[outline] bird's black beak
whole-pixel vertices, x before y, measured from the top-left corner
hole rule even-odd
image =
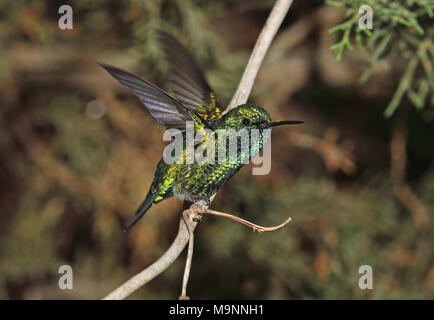
[[[264,123],[260,125],[260,128],[263,129],[271,128],[276,126],[285,125],[289,125],[300,124],[304,123],[304,121],[294,120],[283,120],[285,121],[272,122]]]

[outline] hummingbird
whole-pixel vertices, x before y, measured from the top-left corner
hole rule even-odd
[[[304,123],[295,120],[272,122],[269,114],[263,107],[250,103],[242,104],[223,114],[221,105],[217,102],[215,94],[195,60],[181,43],[164,30],[156,30],[156,34],[160,48],[168,65],[169,73],[169,82],[172,95],[166,92],[149,82],[121,69],[104,64],[100,64],[106,71],[136,96],[155,119],[167,129],[178,129],[185,142],[186,136],[186,123],[193,123],[194,133],[201,133],[202,139],[194,142],[194,146],[198,147],[207,143],[213,143],[217,155],[219,148],[219,141],[208,139],[210,134],[229,129],[239,130],[244,129],[249,133],[254,129],[259,133],[256,145],[247,151],[237,148],[236,161],[210,162],[200,163],[196,162],[178,161],[174,163],[166,163],[164,157],[158,162],[153,180],[146,196],[133,215],[124,225],[124,231],[129,230],[154,205],[173,196],[185,201],[195,202],[203,199],[210,205],[210,197],[244,165],[246,161],[257,154],[271,135],[271,128],[277,126]],[[185,149],[181,156],[185,161],[186,155]]]

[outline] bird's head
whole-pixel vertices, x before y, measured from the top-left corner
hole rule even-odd
[[[229,128],[237,130],[245,129],[249,130],[256,129],[268,129],[280,125],[299,124],[304,122],[300,121],[290,120],[286,121],[272,122],[269,113],[263,108],[257,105],[248,103],[238,106],[231,110],[222,117],[220,123],[220,128]]]

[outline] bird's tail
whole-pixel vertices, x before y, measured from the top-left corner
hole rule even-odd
[[[155,194],[148,194],[144,201],[143,201],[134,214],[133,217],[124,224],[124,229],[122,229],[126,232],[127,231],[138,222],[138,221],[146,212],[152,205],[155,199],[158,195],[158,193],[153,193]]]

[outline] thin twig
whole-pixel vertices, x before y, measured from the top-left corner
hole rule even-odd
[[[157,261],[139,273],[128,280],[104,298],[104,300],[120,300],[124,299],[161,273],[171,265],[177,258],[183,250],[189,239],[189,234],[185,224],[181,219],[178,233],[172,244],[169,248]],[[197,222],[193,222],[192,225],[193,231],[196,226]]]
[[[231,214],[221,212],[213,210],[207,209],[203,210],[198,210],[198,213],[202,213],[215,215],[225,217],[230,219],[247,226],[253,229],[253,231],[257,231],[258,233],[275,231],[283,227],[291,221],[292,219],[293,218],[289,217],[282,223],[278,225],[271,227],[266,227],[258,225],[246,220]]]
[[[274,37],[291,5],[294,0],[277,0],[256,43],[239,85],[235,94],[228,107],[225,111],[226,112],[235,107],[246,102],[250,94],[255,79],[264,57]],[[182,217],[180,227],[177,235],[170,248],[156,262],[133,277],[103,299],[112,300],[119,300],[125,298],[164,271],[180,254],[185,247],[189,239],[190,234]],[[193,205],[201,209],[208,209],[204,201],[200,201],[191,206],[189,210],[193,209]],[[194,220],[191,224],[191,232],[193,232],[197,224]],[[183,276],[185,277],[185,273],[189,271],[191,264],[187,267]],[[210,204],[215,195],[210,198]]]
[[[181,295],[178,300],[187,300],[191,299],[187,296],[187,285],[188,283],[191,266],[193,254],[194,240],[194,232],[191,223],[194,221],[190,218],[192,217],[189,210],[187,210],[183,212],[183,220],[185,224],[187,227],[189,234],[189,243],[187,256],[183,279]]]

